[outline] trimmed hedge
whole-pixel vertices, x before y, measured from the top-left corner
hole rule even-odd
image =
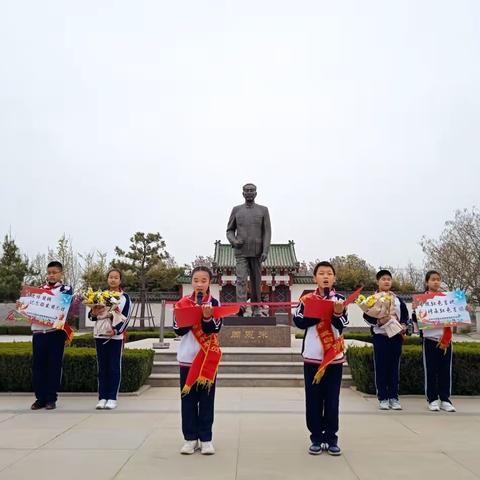
[[[456,395],[480,395],[480,342],[456,342],[453,348],[452,381],[452,392]],[[403,347],[400,368],[400,394],[424,394],[424,376],[422,347],[417,345],[407,345]],[[347,361],[351,371],[353,382],[359,391],[371,394],[376,394],[374,379],[373,348],[369,346],[360,347],[350,346],[346,353]]]
[[[72,347],[84,347],[95,348],[95,341],[92,333],[79,335],[74,337],[71,344]],[[158,340],[159,335],[158,331],[155,332],[151,331],[132,331],[128,330],[127,343],[150,338],[157,338]],[[175,336],[174,332],[165,332],[164,338],[174,338]]]
[[[21,325],[18,324],[14,325],[0,325],[0,335],[31,335],[31,325]],[[72,318],[67,321],[74,330],[78,330],[79,320],[77,316]]]
[[[362,333],[354,333],[356,332],[348,333],[348,330],[344,335],[345,339],[357,340],[369,343],[373,343],[373,337],[370,332]],[[419,336],[415,335],[416,336],[405,336],[403,343],[405,345],[422,345],[422,340]]]
[[[344,334],[344,339],[352,340],[356,340],[368,343],[373,343],[373,338],[370,332],[348,332],[348,328]],[[420,337],[415,335],[416,336],[408,336],[404,337],[404,345],[421,345],[422,341]],[[304,338],[304,332],[298,332],[295,334],[295,338],[300,339]]]
[[[13,343],[0,343],[0,391],[28,392],[32,391],[31,378],[32,347],[30,342],[17,342]],[[97,365],[95,348],[75,348],[67,347],[65,350],[61,391],[76,392],[97,392]],[[129,392],[138,390],[145,382],[152,371],[154,352],[148,349],[125,349],[122,358],[122,378],[120,392]]]
[[[4,325],[0,326],[0,335],[31,335],[31,327],[26,325],[24,326],[13,326]]]

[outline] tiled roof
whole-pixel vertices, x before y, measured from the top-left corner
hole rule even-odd
[[[190,284],[191,282],[191,275],[187,274],[182,274],[176,277],[177,284]],[[217,278],[218,277],[214,275],[212,278],[211,283],[215,284],[218,282]]]
[[[290,241],[285,244],[271,244],[268,256],[264,266],[268,269],[289,269],[294,270],[298,268],[298,262],[297,260],[293,241]],[[234,269],[236,264],[233,249],[230,244],[223,244],[218,241],[215,244],[214,263],[215,267],[220,269],[227,268]]]
[[[315,284],[315,282],[312,275],[294,275],[293,279],[293,283],[298,284]]]
[[[191,276],[186,274],[181,274],[176,277],[177,284],[190,284],[191,282]]]

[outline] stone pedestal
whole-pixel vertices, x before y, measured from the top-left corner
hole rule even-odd
[[[290,326],[280,325],[244,325],[223,325],[219,335],[219,338],[221,347],[291,347],[291,331]]]
[[[226,326],[277,326],[277,321],[276,317],[270,317],[260,316],[248,317],[234,316],[230,316],[223,319],[223,325]]]

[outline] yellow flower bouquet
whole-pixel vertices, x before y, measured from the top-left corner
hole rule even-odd
[[[98,307],[106,307],[100,309],[100,311],[95,313],[94,336],[99,337],[108,338],[115,334],[114,327],[126,319],[119,310],[119,306],[121,297],[121,293],[106,290],[104,291],[101,290],[95,291],[90,286],[82,295],[84,304],[89,308]]]
[[[367,297],[360,295],[355,302],[362,310],[366,314],[371,317],[382,320],[382,322],[378,322],[378,325],[383,327],[388,337],[392,337],[403,331],[403,328],[399,322],[395,313],[395,294],[388,292],[380,292]]]
[[[120,303],[121,293],[112,291],[104,290],[106,291],[99,290],[95,291],[90,287],[82,294],[83,302],[87,307],[100,306],[104,306],[109,309],[113,309]]]
[[[367,297],[360,295],[355,302],[362,310],[365,313],[369,316],[376,318],[382,318],[390,315],[394,307],[394,295],[391,293],[380,292],[374,294]]]

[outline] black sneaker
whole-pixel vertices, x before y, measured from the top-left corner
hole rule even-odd
[[[333,445],[329,445],[327,450],[328,454],[332,455],[333,456],[337,456],[341,455],[342,452],[339,446],[338,448],[338,445],[331,444]]]
[[[54,402],[48,402],[45,407],[47,411],[48,410],[52,410],[56,409],[56,403]]]
[[[45,403],[38,400],[37,400],[30,406],[31,410],[38,410],[46,407],[46,405]]]
[[[312,443],[309,448],[308,451],[309,454],[314,455],[320,455],[322,452],[322,444],[318,443]]]

